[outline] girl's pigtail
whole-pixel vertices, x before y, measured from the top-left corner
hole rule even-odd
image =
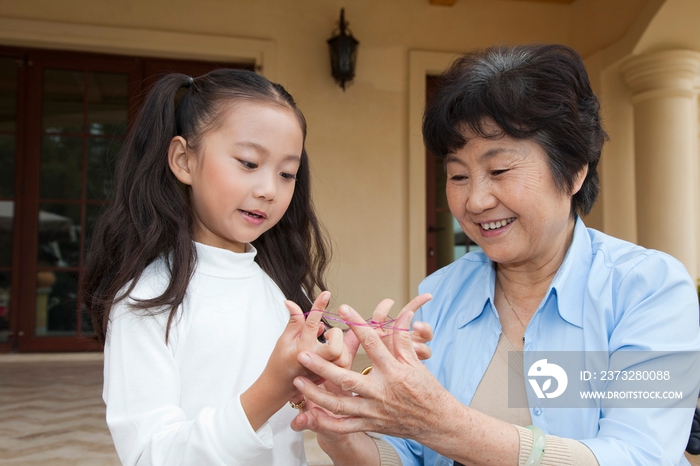
[[[183,299],[196,262],[196,251],[191,240],[192,220],[187,199],[168,165],[167,154],[170,142],[185,122],[176,122],[176,93],[183,87],[187,87],[191,78],[182,74],[171,74],[158,81],[149,93],[121,151],[115,177],[116,191],[114,201],[100,218],[91,241],[84,271],[83,300],[92,317],[97,339],[103,344],[105,340],[110,309],[117,302],[129,295],[146,267],[160,255],[166,258],[170,276],[169,284],[163,295],[152,299],[136,300],[132,306],[139,309],[159,308],[164,312],[170,311],[166,336],[177,309]],[[188,98],[195,91],[193,85],[182,99]],[[178,268],[171,264],[182,264]]]

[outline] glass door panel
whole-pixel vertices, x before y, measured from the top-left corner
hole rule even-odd
[[[10,132],[14,135],[17,124],[16,120],[17,116],[17,59],[9,57],[0,57],[0,132]]]
[[[82,133],[84,125],[84,72],[80,70],[67,70],[45,69],[43,73],[42,106],[42,130],[48,133]]]
[[[113,73],[90,73],[88,75],[87,91],[88,95],[87,122],[90,135],[118,135],[122,136],[126,134],[128,125],[127,119],[128,97],[128,75]]]
[[[40,175],[40,197],[46,199],[67,199],[80,200],[82,191],[83,137],[65,136],[57,134],[53,134],[42,137]]]
[[[10,337],[11,317],[10,309],[11,305],[12,275],[13,241],[13,236],[15,228],[15,204],[14,199],[16,163],[17,119],[18,72],[17,59],[13,57],[0,57],[0,343],[7,343]]]
[[[10,320],[9,312],[11,277],[11,272],[4,272],[0,271],[0,342],[7,342],[9,338]]]
[[[113,180],[118,151],[121,147],[123,140],[116,138],[105,138],[91,138],[88,140],[87,179],[87,187],[86,196],[88,200],[106,200],[111,199],[114,193],[114,185]]]
[[[78,267],[80,263],[79,247],[81,218],[81,206],[77,203],[62,203],[58,204],[40,204],[38,222],[39,220],[37,267]]]
[[[37,272],[35,327],[35,336],[57,336],[64,337],[77,335],[77,308],[78,272],[46,271]]]
[[[0,133],[0,166],[3,169],[0,169],[0,199],[3,198],[9,199],[13,197],[14,189],[15,163],[16,144],[15,143],[16,138],[14,134],[4,134]]]
[[[42,73],[42,139],[40,148],[37,251],[34,324],[33,332],[35,337],[72,337],[93,333],[91,325],[78,298],[81,271],[84,260],[86,242],[98,215],[111,198],[114,189],[113,177],[116,155],[127,130],[129,74],[81,69],[71,70],[47,69]]]

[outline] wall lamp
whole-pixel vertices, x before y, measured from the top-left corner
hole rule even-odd
[[[346,84],[351,82],[355,75],[355,71],[358,42],[353,36],[344,17],[344,7],[340,12],[340,19],[338,23],[338,27],[333,31],[333,36],[327,40],[330,51],[332,75],[335,80],[342,88],[345,92]]]

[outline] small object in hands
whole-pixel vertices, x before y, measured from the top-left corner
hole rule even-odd
[[[368,365],[370,366],[365,367],[361,372],[362,375],[366,375],[370,373],[372,370],[372,365]]]
[[[300,409],[300,410],[304,407],[306,402],[305,398],[300,401],[301,402],[296,403],[293,401],[291,401],[289,402],[292,408],[296,409]]]
[[[364,325],[363,324],[359,324],[342,319],[339,314],[319,309],[312,309],[303,315],[308,316],[310,312],[322,312],[325,320],[326,319],[350,325],[359,325],[379,329],[397,331],[410,331],[410,329],[398,327],[395,325],[396,319],[388,317],[385,322],[378,322],[371,319],[366,320]],[[381,336],[382,338],[390,335],[393,333],[389,333]],[[343,329],[343,333],[347,331],[347,329]]]

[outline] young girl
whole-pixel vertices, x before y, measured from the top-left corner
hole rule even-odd
[[[127,465],[305,465],[303,436],[289,427],[297,408],[304,403],[292,383],[296,375],[312,376],[297,361],[297,353],[308,350],[339,364],[348,365],[348,357],[339,328],[325,332],[326,343],[319,342],[321,312],[311,312],[305,321],[303,313],[313,306],[308,297],[325,288],[322,277],[327,261],[326,246],[311,204],[309,163],[304,147],[305,121],[290,95],[281,87],[249,71],[221,69],[195,79],[176,73],[162,78],[150,92],[124,146],[116,173],[116,198],[95,229],[85,275],[84,297],[100,341],[105,345],[104,397],[107,407],[107,420],[120,460]],[[324,291],[312,308],[324,310],[331,295]]]

